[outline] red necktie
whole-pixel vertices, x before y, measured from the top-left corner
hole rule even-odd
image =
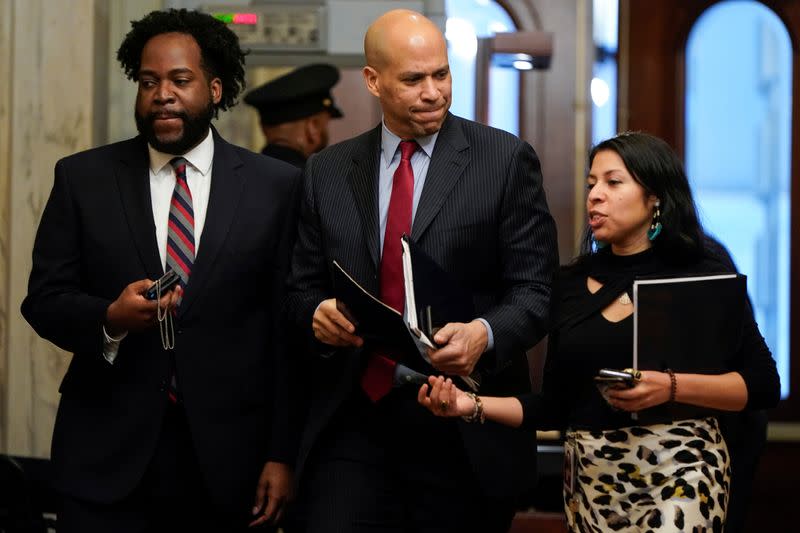
[[[380,297],[383,302],[402,313],[405,301],[401,238],[403,234],[410,235],[412,219],[414,179],[410,158],[419,146],[415,141],[400,141],[401,161],[393,176],[392,190],[390,199],[380,267]],[[393,378],[396,361],[379,354],[372,354],[361,380],[362,388],[374,403],[390,392],[393,385]]]

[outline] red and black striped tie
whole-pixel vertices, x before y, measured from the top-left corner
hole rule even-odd
[[[187,161],[181,157],[171,159],[170,163],[175,172],[176,180],[170,205],[168,223],[167,246],[167,255],[166,260],[167,270],[174,270],[181,278],[180,284],[184,289],[188,283],[195,257],[194,222],[194,215],[192,197],[188,184],[186,174],[186,167]],[[171,402],[178,402],[178,390],[173,361],[173,368],[168,389],[168,395]],[[182,297],[178,302],[179,307],[181,303]]]
[[[195,257],[194,220],[192,197],[186,178],[186,160],[180,156],[171,160],[170,163],[175,170],[176,180],[169,211],[167,245],[167,255],[166,264],[168,270],[173,270],[182,278],[180,283],[184,289],[188,283]]]

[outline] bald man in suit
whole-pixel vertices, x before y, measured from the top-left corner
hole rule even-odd
[[[440,349],[430,351],[430,366],[420,356],[416,371],[466,376],[477,369],[484,375],[481,392],[508,395],[530,390],[525,352],[546,334],[552,275],[557,265],[555,226],[547,208],[538,158],[529,144],[510,134],[450,115],[451,80],[444,37],[432,22],[414,11],[394,10],[378,18],[366,32],[364,78],[368,91],[380,100],[384,120],[374,129],[312,156],[305,169],[301,218],[289,282],[289,316],[307,336],[317,375],[308,377],[311,409],[299,456],[300,500],[309,532],[362,531],[500,532],[508,529],[519,496],[535,481],[536,435],[494,425],[437,419],[417,405],[417,387],[387,387],[402,368],[389,354],[378,354],[337,308],[331,285],[333,259],[368,290],[388,303],[397,298],[401,233],[406,233],[471,295],[477,315],[470,322],[446,324],[434,337]]]

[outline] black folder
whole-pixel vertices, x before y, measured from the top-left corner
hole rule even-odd
[[[452,322],[470,322],[476,315],[471,292],[463,288],[451,275],[446,272],[408,236],[402,236],[404,266],[406,286],[406,309],[414,309],[415,315],[409,314],[409,321],[412,325],[412,332],[424,334],[432,343],[435,332],[446,324]],[[413,331],[416,322],[419,332]]]
[[[379,300],[360,285],[338,262],[333,260],[333,288],[338,310],[343,313],[356,328],[356,334],[364,339],[371,349],[384,352],[398,361],[413,367],[413,362],[419,359],[419,350],[401,313]]]
[[[463,288],[429,256],[407,236],[403,236],[406,305],[408,322],[404,319],[403,315],[370,293],[350,275],[340,263],[333,261],[333,287],[338,309],[356,326],[356,334],[363,338],[369,349],[384,353],[410,368],[426,372],[431,370],[420,350],[418,342],[431,348],[437,348],[432,339],[437,329],[450,322],[468,322],[476,318],[471,293]],[[459,377],[469,388],[476,390],[480,383],[480,376],[477,371],[468,377]]]
[[[746,277],[735,273],[661,278],[643,278],[635,280],[633,285],[634,311],[633,369],[662,371],[669,368],[677,373],[720,374],[731,370],[731,360],[740,347],[746,304]],[[675,419],[693,412],[699,415],[708,411],[700,408],[673,406],[652,409],[651,415],[671,413],[670,418]]]

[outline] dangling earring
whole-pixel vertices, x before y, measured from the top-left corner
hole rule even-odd
[[[595,237],[593,233],[591,237],[591,242],[590,244],[592,253],[595,253],[602,249],[606,247],[608,243],[604,242],[605,241],[597,240]]]
[[[660,201],[657,200],[655,204],[655,210],[651,224],[649,229],[647,233],[647,236],[650,241],[654,241],[660,234],[662,230],[662,224],[660,220]]]

